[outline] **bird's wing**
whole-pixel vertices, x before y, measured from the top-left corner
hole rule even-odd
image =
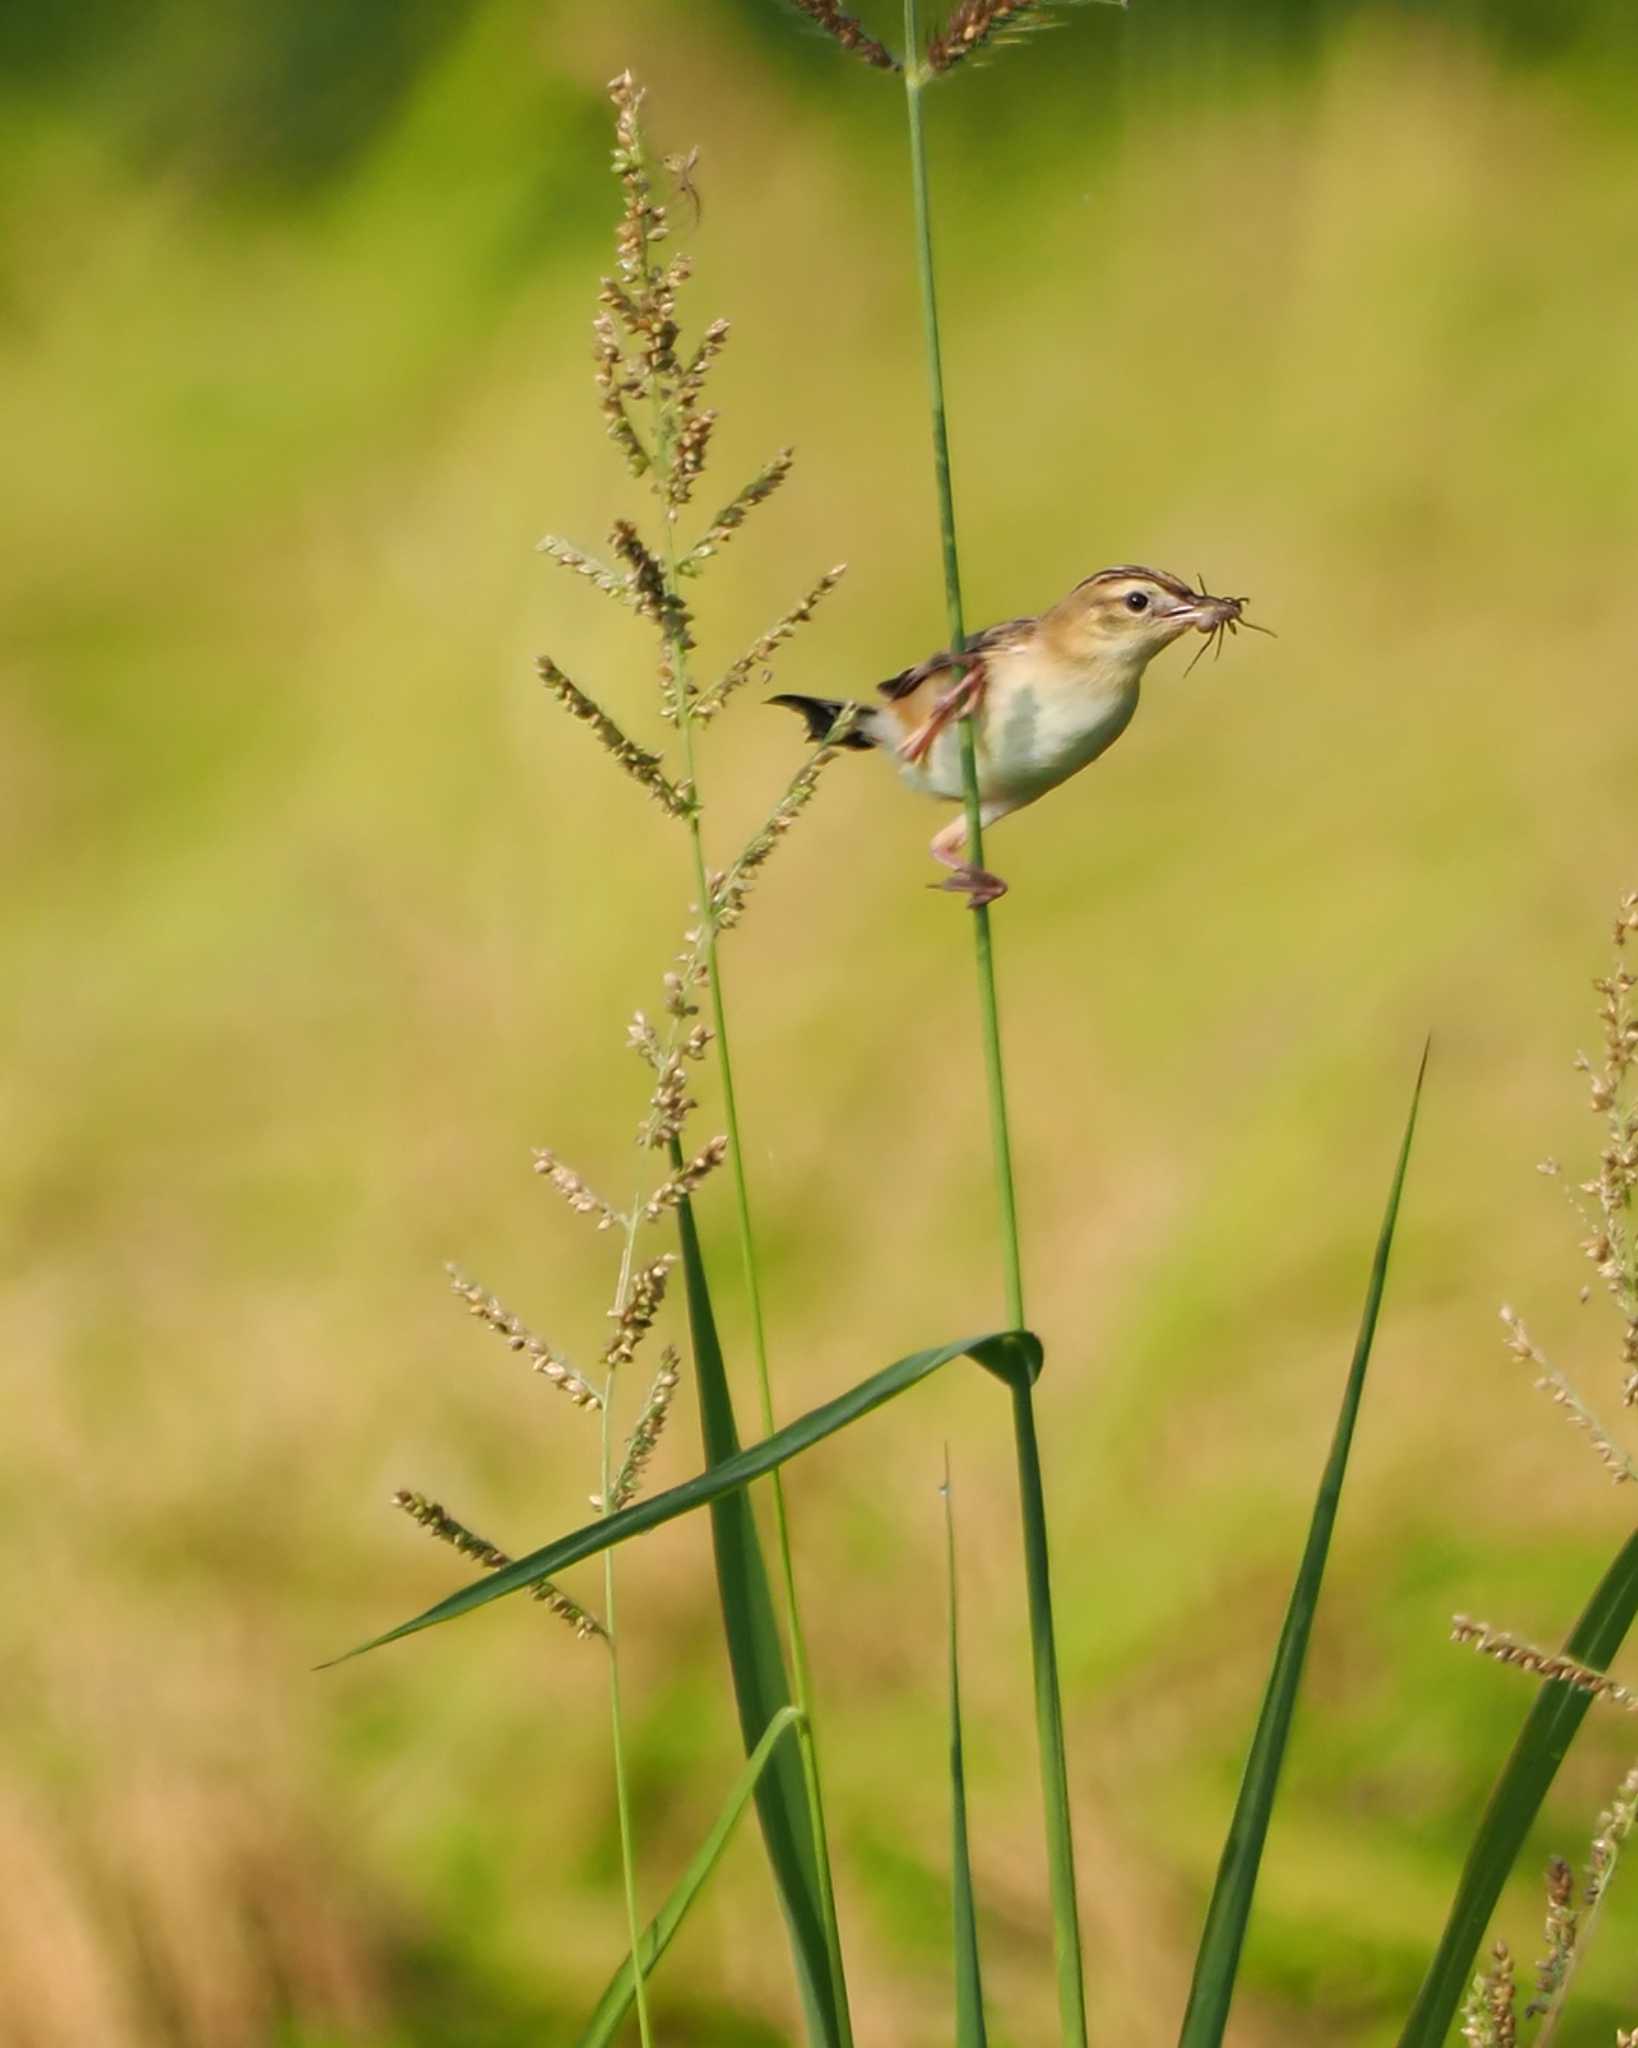
[[[951,652],[946,648],[877,685],[879,695],[895,704],[912,698],[929,683],[950,673],[955,665]],[[978,655],[1023,638],[1037,625],[1035,617],[1020,617],[1001,622],[968,637],[966,652],[970,655]]]

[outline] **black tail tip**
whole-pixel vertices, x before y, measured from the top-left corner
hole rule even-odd
[[[848,708],[844,700],[829,700],[794,693],[773,695],[766,702],[794,711],[803,719],[809,740],[820,745],[827,740],[837,721]],[[855,727],[844,735],[836,744],[857,750],[869,750],[873,742]]]

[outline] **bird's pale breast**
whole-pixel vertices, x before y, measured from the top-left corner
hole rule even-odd
[[[1083,675],[1031,659],[1027,651],[1018,649],[989,659],[985,695],[975,731],[981,796],[1018,805],[1034,800],[1088,764],[1117,740],[1137,710],[1139,679],[1089,682]],[[921,793],[955,800],[962,788],[958,734],[953,727],[941,733],[924,761],[899,764],[903,780]]]

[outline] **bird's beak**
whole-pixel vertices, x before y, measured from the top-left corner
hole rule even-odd
[[[1244,599],[1213,596],[1203,593],[1197,597],[1175,605],[1167,616],[1177,621],[1183,629],[1194,628],[1205,634],[1210,634],[1240,621]]]

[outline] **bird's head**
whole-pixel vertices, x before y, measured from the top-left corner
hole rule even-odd
[[[1167,573],[1134,565],[1105,569],[1083,580],[1047,617],[1048,631],[1061,652],[1072,661],[1127,676],[1139,674],[1153,656],[1192,628],[1212,638],[1241,624],[1245,598],[1216,597]]]

